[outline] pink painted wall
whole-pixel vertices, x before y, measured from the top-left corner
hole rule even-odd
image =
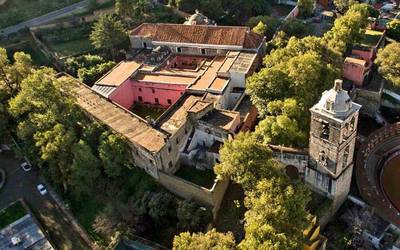
[[[358,86],[362,86],[363,83],[365,78],[365,73],[368,69],[368,67],[364,68],[363,66],[355,64],[349,63],[344,63],[343,67],[342,76],[347,79],[352,81]]]
[[[113,101],[127,109],[130,109],[134,102],[134,94],[131,82],[127,80],[111,93],[108,98]]]
[[[175,84],[165,84],[137,81],[130,79],[126,81],[112,93],[109,97],[109,99],[128,109],[131,108],[134,102],[139,102],[148,104],[159,105],[166,107],[168,107],[176,102],[181,96],[185,91],[187,85]],[[157,103],[156,97],[159,101]]]
[[[372,63],[376,56],[375,50],[376,49],[372,48],[368,50],[361,50],[354,48],[352,50],[352,55],[357,55],[362,59],[368,62],[368,63]]]
[[[181,96],[185,91],[187,85],[175,84],[165,84],[146,82],[142,82],[132,81],[132,86],[134,94],[134,101],[140,102],[138,97],[143,97],[141,102],[145,103],[154,104],[158,104],[167,107],[176,102]],[[158,103],[156,102],[156,98],[158,98]],[[169,99],[171,102],[170,104],[168,101]]]

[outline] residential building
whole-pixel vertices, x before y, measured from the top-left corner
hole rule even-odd
[[[22,216],[8,225],[3,228],[0,228],[0,249],[5,250],[35,249],[48,250],[55,250],[51,244],[46,237],[40,225],[34,217],[30,212],[26,210],[26,214]],[[12,213],[16,206],[20,206],[26,209],[26,205],[22,201],[17,201],[5,208],[5,210],[10,209],[9,214]]]

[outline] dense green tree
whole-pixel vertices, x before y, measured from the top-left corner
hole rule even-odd
[[[297,19],[288,19],[283,22],[281,27],[280,30],[286,33],[287,36],[290,37],[294,36],[300,38],[305,37],[312,34],[312,26],[306,24],[302,21]]]
[[[216,174],[226,177],[228,177],[235,182],[242,185],[245,190],[251,190],[256,184],[258,180],[271,176],[276,169],[280,167],[280,164],[272,158],[272,152],[268,147],[258,143],[253,134],[247,133],[239,133],[235,139],[226,141],[220,151],[220,155],[221,163],[215,166],[214,170]]]
[[[264,35],[263,36],[266,34],[267,30],[267,27],[261,20],[252,30],[256,33],[260,35]]]
[[[385,79],[392,83],[394,87],[400,88],[400,59],[399,61],[400,55],[400,43],[396,42],[388,45],[383,49],[379,50],[377,57],[376,62],[379,66],[379,71],[383,76]]]
[[[368,21],[369,11],[369,4],[353,4],[350,8],[343,16],[335,20],[333,28],[329,31],[324,34],[324,39],[327,45],[334,50],[343,55],[350,46],[361,39]]]
[[[60,92],[60,86],[67,88],[69,83],[61,79],[57,79],[53,70],[47,68],[43,68],[35,71],[23,80],[20,86],[20,90],[16,96],[9,101],[9,112],[15,119],[18,124],[17,129],[17,134],[31,148],[27,151],[37,152],[41,160],[49,163],[50,172],[54,181],[63,185],[65,191],[67,189],[67,184],[70,174],[69,168],[72,157],[71,147],[75,143],[76,139],[75,128],[79,119],[80,115],[72,101]]]
[[[232,233],[219,233],[214,229],[205,233],[195,233],[191,234],[188,232],[181,233],[180,235],[175,236],[173,243],[173,250],[202,250],[206,249],[215,250],[227,250],[236,249],[235,240]]]
[[[254,189],[246,193],[245,201],[245,205],[248,209],[245,215],[245,239],[239,244],[240,248],[247,249],[255,249],[294,250],[303,248],[305,238],[303,232],[310,224],[311,216],[307,210],[307,205],[310,200],[310,191],[304,184],[299,181],[292,183],[289,181],[287,176],[281,175],[276,177],[260,180]]]
[[[336,7],[341,13],[345,13],[351,6],[359,2],[355,0],[335,0],[333,1]]]
[[[75,194],[79,197],[82,195],[89,195],[95,185],[97,180],[101,173],[100,168],[99,161],[93,153],[91,149],[84,141],[80,140],[79,142],[73,145],[72,149],[73,157],[73,161],[71,167],[71,179],[70,184],[72,187]]]
[[[304,146],[307,144],[306,135],[301,128],[298,122],[302,121],[304,125],[308,121],[307,117],[301,116],[304,112],[303,108],[299,105],[295,99],[286,99],[283,101],[278,100],[268,103],[267,108],[269,115],[263,120],[258,125],[255,132],[255,136],[265,144],[270,144],[290,146]]]
[[[109,178],[114,178],[119,177],[124,169],[132,165],[131,157],[129,149],[129,145],[126,142],[124,138],[113,133],[107,131],[102,134],[100,138],[100,143],[98,148],[99,156],[103,165],[105,172]]]
[[[33,64],[30,55],[26,54],[22,52],[16,52],[13,57],[15,63],[11,63],[7,56],[7,53],[5,49],[0,47],[0,88],[3,90],[8,98],[15,95],[19,91],[22,80],[26,77],[32,72],[33,68]]]
[[[116,53],[116,49],[124,43],[128,38],[127,33],[121,21],[115,17],[111,15],[102,15],[94,25],[90,37],[93,46],[98,49],[109,49],[114,58]]]
[[[299,14],[303,17],[309,17],[313,12],[315,6],[315,1],[311,0],[299,0],[297,3],[297,5],[299,9]]]
[[[84,83],[90,86],[91,86],[99,79],[114,67],[117,64],[113,61],[110,61],[103,63],[93,66],[85,68],[80,68],[78,71],[77,75],[79,79],[80,80]]]
[[[129,18],[133,16],[134,14],[134,8],[133,1],[131,0],[116,0],[115,3],[115,10],[117,14],[123,18]]]
[[[283,98],[287,96],[291,96],[290,92],[290,79],[287,74],[278,67],[273,67],[271,68],[264,68],[259,72],[250,76],[247,80],[247,84],[246,91],[251,97],[252,102],[256,106],[261,117],[265,117],[268,113],[266,108],[268,103],[273,100]]]
[[[251,28],[255,28],[261,21],[264,25],[265,23],[265,29],[266,29],[263,35],[267,36],[267,40],[271,40],[274,35],[281,22],[279,19],[273,17],[267,16],[263,16],[259,15],[261,16],[256,16],[252,17],[247,21],[246,25]]]
[[[400,41],[400,20],[395,19],[395,20],[390,21],[387,25],[387,35],[392,38],[398,41]]]
[[[180,228],[186,230],[195,231],[199,230],[201,225],[204,220],[205,222],[205,217],[207,217],[205,209],[202,208],[198,206],[195,202],[187,200],[183,200],[178,202],[177,213],[177,217],[179,221],[177,225]]]

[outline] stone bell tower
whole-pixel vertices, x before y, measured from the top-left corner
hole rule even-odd
[[[361,105],[352,102],[347,92],[342,89],[342,80],[335,80],[334,88],[324,92],[319,102],[310,109],[311,113],[309,152],[310,156],[309,163],[305,173],[305,179],[314,191],[320,193],[333,200],[333,208],[335,211],[339,208],[346,198],[350,189],[351,180],[353,168],[353,158],[356,139],[358,116]]]

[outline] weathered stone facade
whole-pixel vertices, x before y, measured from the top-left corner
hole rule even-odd
[[[341,80],[336,80],[334,89],[324,92],[320,102],[310,109],[311,115],[309,153],[310,157],[309,164],[305,173],[305,181],[310,185],[313,190],[333,199],[333,209],[337,210],[346,198],[350,188],[353,166],[353,158],[356,139],[358,115],[361,106],[352,102],[346,91],[341,88]]]

